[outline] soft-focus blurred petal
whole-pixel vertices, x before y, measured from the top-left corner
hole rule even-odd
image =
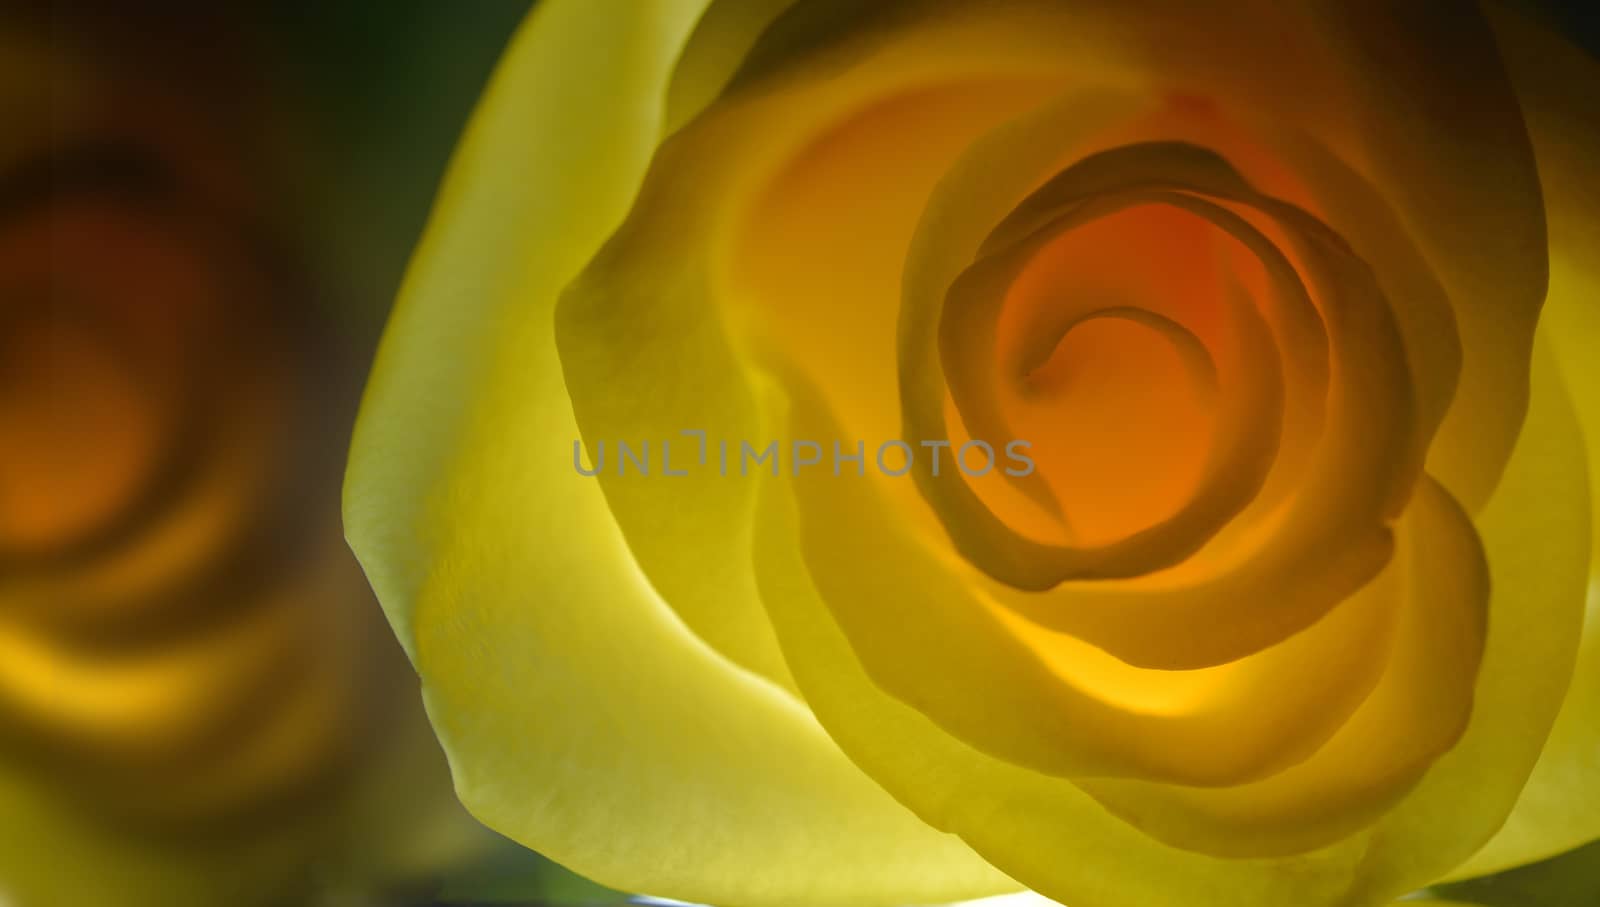
[[[27,907],[277,905],[340,896],[408,896],[460,861],[502,845],[455,802],[444,757],[426,724],[413,678],[341,537],[337,485],[361,352],[345,329],[352,305],[305,237],[282,222],[300,211],[273,191],[289,166],[275,143],[307,138],[256,79],[244,34],[252,21],[238,10],[199,11],[177,18],[113,3],[23,4],[0,10],[0,371],[0,890]]]

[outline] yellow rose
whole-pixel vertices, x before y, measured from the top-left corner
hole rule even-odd
[[[478,855],[488,835],[454,803],[444,762],[414,699],[412,680],[341,537],[336,502],[345,411],[354,409],[349,357],[306,291],[306,276],[270,230],[241,139],[185,86],[200,84],[224,97],[232,74],[133,40],[131,28],[86,54],[95,32],[63,13],[36,18],[0,16],[0,510],[0,904],[28,907],[206,907],[313,902],[329,894],[415,886],[454,861]]]
[[[1592,311],[1597,116],[1594,63],[1513,16],[1464,3],[1427,12],[1404,4],[884,3],[546,0],[518,33],[466,136],[390,322],[355,437],[345,499],[347,533],[417,670],[464,802],[491,826],[607,885],[726,905],[936,903],[1028,888],[1073,907],[1377,904],[1441,879],[1537,859],[1600,836],[1596,635],[1581,637],[1592,553],[1585,433],[1600,431],[1599,315]]]

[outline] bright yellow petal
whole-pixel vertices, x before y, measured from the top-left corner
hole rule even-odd
[[[1546,30],[1506,10],[1496,10],[1495,21],[1507,65],[1521,95],[1545,190],[1552,250],[1549,294],[1542,324],[1568,381],[1588,448],[1590,488],[1600,488],[1600,363],[1594,354],[1600,343],[1600,267],[1595,264],[1600,244],[1600,187],[1593,177],[1600,164],[1600,106],[1592,89],[1600,80],[1600,63]],[[1451,875],[1457,878],[1481,875],[1551,856],[1600,837],[1600,590],[1592,573],[1589,606],[1573,681],[1544,752],[1504,829],[1480,852]],[[1592,569],[1600,568],[1600,530],[1592,534],[1598,545],[1591,557]]]
[[[561,307],[563,362],[586,438],[648,437],[658,444],[687,426],[722,429],[728,437],[749,437],[759,425],[741,365],[708,298],[722,290],[712,266],[693,252],[716,241],[728,195],[737,196],[795,137],[853,109],[838,96],[853,93],[855,111],[866,106],[863,95],[913,83],[916,67],[906,62],[861,64],[862,49],[894,57],[908,22],[935,34],[929,45],[944,50],[954,34],[965,40],[962,56],[924,65],[921,80],[954,80],[981,68],[985,40],[1014,26],[1010,13],[1038,12],[1025,2],[976,24],[910,3],[883,19],[871,12],[840,13],[848,22],[831,22],[807,5],[780,19],[733,82],[747,93],[723,104],[742,109],[713,126],[701,121],[664,149],[634,217]],[[737,553],[745,547],[746,494],[723,483],[693,477],[673,488],[654,480],[629,481],[606,475],[607,494],[646,573],[695,631],[737,662],[784,684],[786,679],[756,618],[743,607],[750,589]],[[1474,458],[1445,457],[1436,465],[1443,481],[1474,507],[1492,485],[1521,408],[1526,324],[1484,326],[1478,319],[1465,334],[1495,343],[1473,345],[1468,366],[1492,377],[1489,394],[1466,388],[1445,426],[1469,423]],[[1369,170],[1431,187],[1410,213],[1426,232],[1437,223],[1436,197],[1477,213],[1483,201],[1452,188],[1471,182],[1450,176],[1473,163],[1441,150],[1446,165],[1419,171],[1413,149],[1384,129],[1403,117],[1360,79],[1356,98],[1341,98],[1362,131],[1372,132]],[[1467,22],[1455,44],[1427,50],[1440,56],[1418,76],[1428,92],[1444,91],[1463,70],[1482,92],[1495,125],[1504,119],[1504,86],[1465,63],[1484,38],[1480,22]],[[1157,84],[1184,73],[1232,100],[1230,89],[1270,110],[1286,101],[1269,86],[1282,80],[1251,80],[1187,59],[1170,73],[1141,76]],[[1507,196],[1495,203],[1518,220],[1537,221],[1537,194],[1519,192],[1531,170],[1515,146],[1478,163],[1505,172],[1491,182]],[[1480,282],[1455,280],[1468,321],[1486,312],[1530,323],[1527,286],[1482,305]],[[781,93],[803,94],[806,78],[835,70],[842,55],[859,64],[793,109],[739,117]],[[1043,57],[1077,60],[1083,37],[1075,31],[1071,44],[1041,55],[1041,41],[1014,44],[1002,67],[1020,72]],[[1369,576],[1387,553],[1387,538],[1375,532],[1351,550],[1345,575]],[[1119,67],[1092,54],[1084,72],[1111,81],[1129,81],[1126,70],[1148,65],[1136,40]],[[1376,23],[1340,20],[1325,24],[1343,50],[1375,40]],[[1308,115],[1305,126],[1329,131],[1341,152],[1353,152],[1353,133],[1341,133],[1337,111],[1324,123]],[[1506,274],[1539,269],[1521,252],[1503,263]],[[1440,138],[1403,124],[1392,131],[1437,147]],[[1436,254],[1459,265],[1460,249],[1445,249]],[[1251,48],[1277,61],[1282,47]],[[846,25],[861,27],[861,34],[839,39]],[[889,388],[891,381],[868,379],[870,387]],[[872,75],[877,69],[900,73],[899,78]],[[883,257],[893,258],[893,243],[884,243]],[[1094,21],[1082,35],[1105,26]],[[983,61],[992,73],[1003,64]]]
[[[467,798],[504,828],[612,884],[637,885],[650,855],[663,893],[712,899],[827,898],[828,892],[793,889],[791,859],[839,858],[842,840],[819,840],[809,820],[838,817],[879,795],[847,768],[784,692],[724,660],[784,682],[751,611],[741,559],[748,526],[728,518],[750,502],[737,493],[656,497],[617,481],[600,490],[571,476],[570,448],[546,449],[552,435],[577,434],[562,378],[570,379],[587,437],[607,439],[616,428],[677,431],[702,416],[755,438],[762,425],[741,363],[723,335],[710,262],[673,263],[683,244],[658,239],[651,260],[626,254],[644,231],[705,230],[702,187],[679,177],[741,162],[740,129],[709,130],[705,148],[680,141],[664,152],[647,198],[655,214],[632,221],[562,305],[561,373],[549,326],[549,301],[624,214],[657,128],[652,101],[619,106],[605,90],[639,75],[581,41],[581,55],[533,29],[514,54],[501,84],[580,84],[559,125],[543,103],[490,102],[462,161],[521,179],[467,181],[457,174],[388,340],[356,450],[349,504],[352,534],[416,659]],[[1491,621],[1489,699],[1443,777],[1479,795],[1463,806],[1430,780],[1371,839],[1290,861],[1219,861],[1157,845],[1070,785],[979,756],[873,686],[792,558],[793,520],[779,505],[761,527],[767,596],[802,690],[852,756],[922,816],[962,835],[1006,868],[1085,907],[1182,892],[1187,903],[1228,903],[1305,895],[1330,904],[1354,886],[1362,903],[1386,899],[1461,858],[1497,825],[1528,767],[1566,679],[1559,634],[1573,628],[1565,569],[1525,578],[1528,525],[1499,526],[1496,589],[1515,588],[1529,599]],[[1477,274],[1445,222],[1484,214],[1477,197],[1452,207],[1463,171],[1484,175],[1449,148],[1454,139],[1406,126],[1373,167],[1390,179],[1414,177],[1407,222],[1434,234],[1427,252],[1451,260],[1444,282],[1473,296],[1472,312],[1513,313],[1466,331],[1468,369],[1481,368],[1489,442],[1465,465],[1442,467],[1473,497],[1487,496],[1520,417],[1532,277],[1527,249],[1506,249],[1492,275]],[[684,826],[746,832],[761,810],[786,816],[777,858],[770,838],[704,836],[664,852],[674,817],[705,817],[706,795],[683,778],[715,778],[719,815]],[[830,104],[753,119],[782,133],[763,155],[849,111],[837,81]],[[1554,455],[1507,476],[1505,488],[1531,496],[1569,464]],[[1470,54],[1418,65],[1433,95],[1457,87]],[[648,752],[619,752],[616,735],[584,733],[597,713],[613,727],[669,740]],[[827,779],[834,798],[773,786],[770,763]],[[871,859],[898,874],[939,847],[920,837],[916,847],[872,849]],[[950,889],[972,866],[947,845],[938,854],[945,877],[919,876],[929,890]],[[747,81],[785,69],[777,40],[759,44]],[[892,885],[858,868],[859,861],[811,886]],[[859,74],[858,41],[813,68]],[[867,833],[918,836],[900,813],[883,813]],[[902,66],[898,89],[953,70],[931,57],[921,73]],[[1513,149],[1495,149],[1516,199],[1522,160]],[[1361,123],[1381,140],[1397,111],[1378,103],[1387,114]],[[542,8],[534,23],[580,14],[558,2]],[[572,165],[557,181],[541,166],[546,155]],[[543,78],[535,49],[566,67]],[[1548,545],[1566,568],[1570,532]],[[644,15],[617,27],[654,35]],[[1554,506],[1586,505],[1565,486]],[[1287,111],[1318,92],[1297,85]],[[749,709],[732,724],[714,720],[732,707]],[[611,115],[649,121],[613,130]],[[612,817],[626,805],[632,822],[620,830]],[[1336,40],[1360,45],[1372,36],[1339,33]],[[1486,530],[1507,516],[1486,510]],[[548,734],[572,747],[552,753]],[[1518,742],[1489,740],[1509,728]],[[738,875],[759,871],[767,886]],[[681,520],[683,537],[663,538]]]
[[[1435,764],[1422,782],[1371,828],[1321,850],[1286,858],[1222,859],[1168,847],[1109,813],[1069,781],[1034,773],[980,753],[944,732],[919,712],[882,691],[865,673],[790,541],[798,529],[793,502],[779,490],[764,497],[757,553],[765,595],[798,682],[823,722],[852,757],[934,826],[958,833],[999,867],[1036,890],[1074,907],[1119,907],[1133,902],[1148,907],[1236,907],[1259,904],[1374,905],[1431,882],[1482,844],[1508,813],[1559,705],[1573,658],[1588,548],[1584,468],[1570,407],[1547,356],[1534,374],[1535,394],[1526,429],[1496,497],[1477,520],[1490,563],[1493,594],[1487,647],[1474,712],[1462,741]]]
[[[738,904],[904,904],[978,896],[1014,887],[953,838],[929,828],[853,767],[801,705],[772,683],[734,665],[693,635],[643,578],[596,483],[574,471],[572,443],[578,436],[553,338],[555,296],[624,215],[654,147],[668,70],[702,4],[547,0],[526,22],[476,117],[389,328],[356,437],[345,500],[349,534],[423,680],[429,710],[452,762],[461,798],[492,827],[607,885],[697,901]]]
[[[771,171],[835,121],[847,118],[879,89],[948,81],[948,63],[921,54],[868,70],[862,84],[807,83],[790,103],[757,105],[724,103],[663,144],[626,222],[563,294],[555,316],[561,363],[579,426],[620,527],[650,582],[699,636],[740,665],[786,686],[790,682],[758,600],[748,562],[751,483],[720,474],[721,442],[727,443],[729,462],[739,459],[741,441],[762,449],[765,435],[743,359],[731,340],[729,327],[745,319],[737,305],[765,306],[768,300],[748,298],[727,275],[738,216]],[[977,90],[952,92],[961,111],[925,107],[923,125],[944,114],[957,122],[909,170],[930,187],[944,155],[954,155],[971,133],[1039,95],[1006,91],[1014,81],[987,82]],[[652,474],[622,464],[617,442],[653,447]],[[888,194],[884,199],[913,217],[922,195]],[[663,476],[662,445],[667,443],[674,469],[705,463],[685,476]],[[898,258],[869,242],[875,265],[895,271]],[[879,391],[892,398],[892,362],[885,361]],[[851,263],[835,259],[828,270],[852,275]],[[893,319],[892,304],[862,317]],[[707,432],[704,449],[687,431]]]
[[[711,104],[734,76],[747,54],[770,24],[787,8],[795,4],[795,0],[708,0],[708,5],[683,50],[668,89],[664,128],[667,133],[674,132],[695,115]]]

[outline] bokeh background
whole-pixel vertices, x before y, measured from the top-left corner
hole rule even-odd
[[[458,807],[410,672],[341,537],[337,494],[351,421],[384,318],[462,124],[529,0],[285,0],[224,3],[112,0],[0,1],[0,907],[295,907],[299,905],[604,904],[623,900],[484,830]],[[1451,890],[1454,897],[1495,907],[1600,905],[1600,851],[1592,849]],[[1600,50],[1595,3],[1525,3],[1595,53]]]

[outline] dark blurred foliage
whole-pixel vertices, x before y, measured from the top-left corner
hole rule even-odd
[[[477,0],[471,3],[434,3],[411,0],[381,4],[281,0],[251,5],[247,13],[263,62],[263,71],[297,107],[318,139],[307,151],[297,204],[308,215],[305,235],[327,254],[338,258],[362,303],[353,316],[365,327],[382,322],[409,253],[421,230],[439,180],[468,115],[504,45],[531,4],[517,0]]]

